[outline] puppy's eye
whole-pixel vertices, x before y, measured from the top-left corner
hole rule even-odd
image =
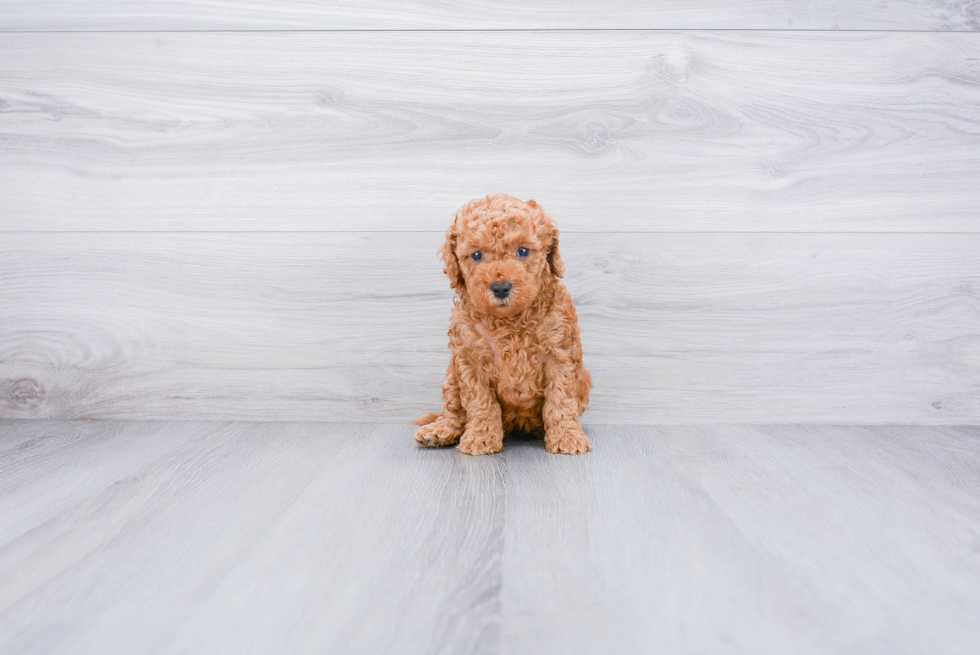
[[[530,250],[526,247],[520,247],[517,251],[518,257],[522,258],[526,258],[530,254]]]
[[[481,251],[474,251],[476,252],[472,253],[471,258],[475,261],[481,261],[483,257],[483,255]]]

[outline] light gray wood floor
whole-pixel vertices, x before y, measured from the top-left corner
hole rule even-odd
[[[588,427],[596,449],[582,457],[550,456],[537,441],[509,441],[500,455],[472,459],[454,451],[416,449],[407,425],[138,422],[0,421],[0,650],[4,653],[296,652],[391,653],[761,652],[977,653],[980,631],[980,427]]]

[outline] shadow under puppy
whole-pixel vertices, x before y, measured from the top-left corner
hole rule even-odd
[[[502,193],[467,202],[457,213],[439,253],[456,295],[448,329],[451,356],[442,390],[443,411],[420,416],[415,438],[420,445],[430,447],[456,444],[459,451],[474,455],[500,452],[505,433],[518,432],[542,435],[548,452],[573,454],[584,453],[592,448],[577,419],[586,408],[592,378],[583,365],[580,332],[572,299],[560,279],[564,272],[558,246],[558,230],[533,199],[525,202]]]

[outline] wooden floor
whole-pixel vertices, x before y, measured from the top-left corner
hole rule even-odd
[[[502,454],[473,459],[450,449],[418,450],[407,425],[281,423],[0,421],[0,653],[297,653],[651,653],[831,653],[976,653],[980,636],[980,427],[587,427],[596,449],[583,457],[550,456],[538,441],[508,441]]]

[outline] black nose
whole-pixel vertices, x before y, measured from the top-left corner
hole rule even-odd
[[[494,282],[490,284],[490,288],[495,297],[499,299],[504,299],[509,295],[513,287],[512,283],[509,281],[504,281],[502,282]]]

